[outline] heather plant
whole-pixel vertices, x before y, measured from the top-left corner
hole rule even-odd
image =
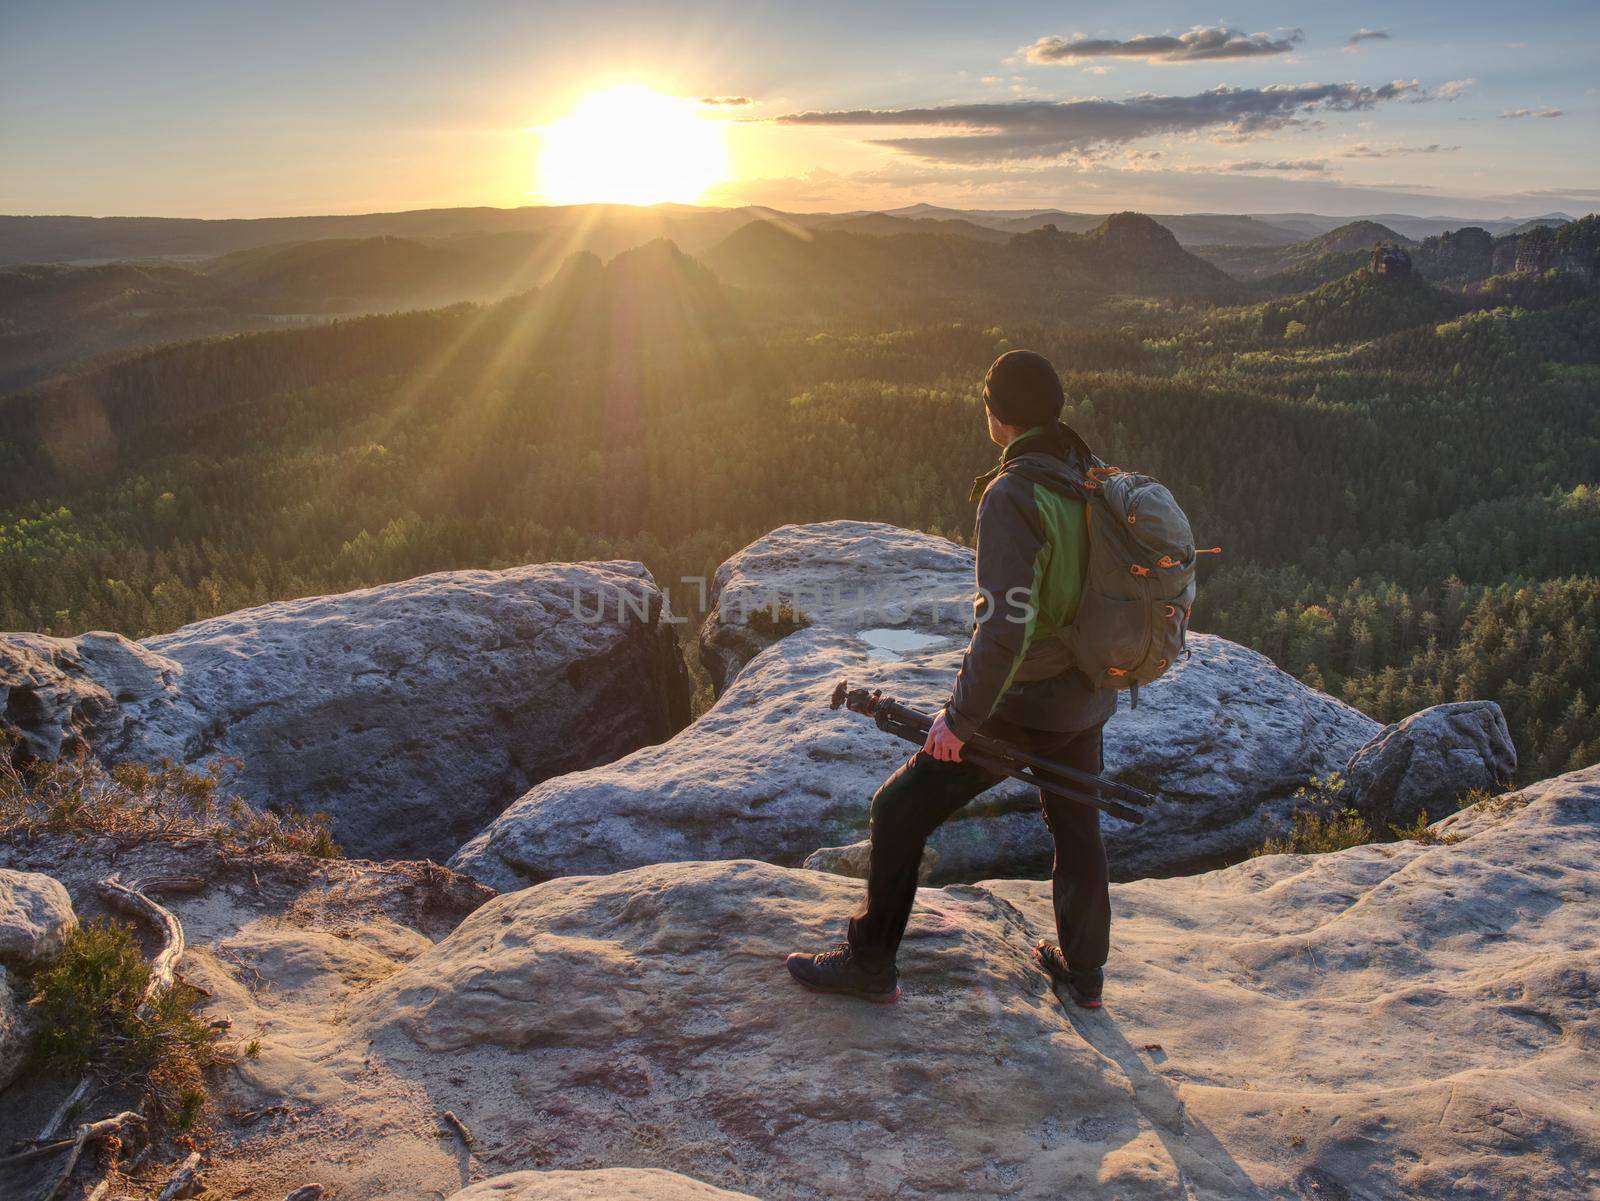
[[[208,837],[237,850],[302,853],[322,858],[339,858],[342,853],[331,835],[326,815],[256,811],[224,790],[225,777],[240,766],[235,760],[218,760],[196,769],[163,759],[155,763],[124,763],[105,767],[83,750],[53,761],[25,756],[17,734],[0,728],[0,837],[32,833],[59,833],[159,838]]]

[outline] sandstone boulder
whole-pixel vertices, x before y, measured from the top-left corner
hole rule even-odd
[[[912,750],[858,715],[827,709],[837,680],[870,681],[906,703],[933,710],[947,698],[965,644],[972,584],[971,553],[946,541],[882,525],[838,522],[784,527],[736,555],[718,573],[718,604],[702,633],[708,665],[720,662],[726,688],[711,710],[671,740],[597,769],[549,780],[531,790],[460,850],[452,864],[500,889],[567,874],[613,871],[664,860],[751,857],[793,866],[817,849],[864,838],[871,793]],[[1143,827],[1106,819],[1108,850],[1119,878],[1174,871],[1239,854],[1286,822],[1294,791],[1311,776],[1337,770],[1380,726],[1347,705],[1299,683],[1257,653],[1213,636],[1193,635],[1191,656],[1141,693],[1139,709],[1123,708],[1107,726],[1106,759],[1109,773],[1164,797]],[[988,793],[935,835],[937,881],[1038,868],[1051,852],[1033,791],[1008,783]],[[776,640],[737,622],[743,597],[758,608],[776,602],[804,615],[809,624]],[[756,642],[766,643],[747,663],[740,656]]]
[[[232,785],[251,804],[329,812],[335,836],[347,849],[364,855],[445,857],[534,782],[606,761],[671,735],[688,717],[688,681],[658,588],[639,563],[613,562],[443,573],[351,593],[280,602],[221,616],[137,644],[107,633],[60,640],[36,635],[0,635],[0,703],[33,752],[48,758],[79,741],[107,760],[169,756],[182,764],[236,757],[245,766]]]
[[[510,1173],[477,1183],[452,1195],[448,1201],[756,1201],[745,1194],[725,1191],[672,1172],[656,1169],[611,1168],[582,1171],[530,1171]]]
[[[125,736],[128,708],[159,702],[175,693],[180,665],[114,633],[92,632],[70,640],[29,633],[0,634],[0,724],[20,737],[22,748],[32,757],[53,760],[84,747],[117,747]]]
[[[717,569],[708,598],[708,616],[700,632],[701,658],[720,695],[753,657],[777,639],[773,625],[785,612],[811,625],[850,630],[906,628],[965,641],[972,614],[974,552],[948,540],[879,523],[836,521],[779,527],[733,555]]]
[[[42,873],[0,869],[0,963],[14,967],[30,967],[48,962],[60,951],[67,937],[78,926],[70,895],[60,882]]]
[[[1357,751],[1345,769],[1347,787],[1355,805],[1379,832],[1393,825],[1410,825],[1424,811],[1437,817],[1454,810],[1464,795],[1475,790],[1497,792],[1509,785],[1517,767],[1517,756],[1504,716],[1495,701],[1469,701],[1429,707],[1383,729]]]
[[[1593,1192],[1600,1121],[1591,1103],[1600,1020],[1593,1003],[1600,967],[1591,932],[1600,918],[1600,767],[1477,805],[1436,827],[1457,842],[1373,844],[1326,856],[1270,856],[1194,877],[1116,885],[1106,1010],[1090,1013],[1060,1003],[1028,958],[1032,940],[1052,933],[1046,883],[1008,880],[922,890],[901,956],[905,995],[897,1006],[871,1006],[799,991],[781,967],[784,952],[835,942],[862,886],[839,877],[746,861],[662,864],[601,877],[563,878],[490,900],[441,941],[375,982],[271,1025],[269,1066],[245,1065],[230,1102],[243,1109],[282,1103],[298,1116],[292,1130],[246,1134],[235,1151],[264,1175],[317,1150],[316,1174],[349,1200],[454,1191],[466,1171],[627,1165],[672,1169],[721,1188],[784,1201],[1096,1197],[1134,1199],[1581,1197]],[[284,1000],[234,983],[229,958],[201,957],[214,1005],[246,1024]],[[473,1147],[433,1134],[446,1108],[472,1128]]]
[[[0,1092],[9,1086],[19,1075],[28,1057],[30,1031],[27,1009],[22,998],[16,995],[7,969],[0,964]]]
[[[869,879],[871,842],[862,841],[844,846],[819,848],[806,858],[801,866],[808,870],[827,872],[856,879]],[[925,850],[919,869],[919,883],[927,884],[940,860],[938,851],[930,847]]]

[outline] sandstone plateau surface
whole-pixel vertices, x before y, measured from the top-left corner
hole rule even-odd
[[[902,955],[905,996],[897,1006],[873,1006],[800,992],[782,970],[783,953],[837,940],[860,883],[753,861],[667,863],[596,877],[567,877],[488,900],[439,941],[345,910],[335,930],[236,909],[229,920],[203,896],[174,902],[203,933],[184,970],[262,1049],[229,1079],[227,1104],[251,1112],[278,1105],[296,1118],[242,1133],[234,1150],[267,1179],[292,1180],[308,1163],[341,1198],[423,1196],[524,1169],[657,1168],[771,1201],[865,1198],[1423,1198],[1588,1197],[1600,1184],[1600,1121],[1591,1102],[1600,1051],[1594,996],[1600,978],[1600,767],[1485,802],[1435,825],[1432,841],[1369,845],[1323,856],[1273,855],[1194,877],[1118,884],[1106,1010],[1089,1014],[1063,1005],[1028,959],[1032,939],[1051,933],[1046,884],[1011,879],[922,891]],[[474,1133],[468,1148],[440,1120],[449,1109]]]

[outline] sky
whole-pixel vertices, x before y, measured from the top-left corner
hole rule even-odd
[[[928,203],[964,208],[1086,211],[1400,213],[1492,218],[1600,208],[1600,3],[1582,2],[1348,2],[1047,4],[774,2],[705,3],[385,2],[163,3],[0,0],[0,213],[248,217],[627,198],[838,211]]]

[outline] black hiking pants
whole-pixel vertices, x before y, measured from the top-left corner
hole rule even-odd
[[[849,942],[853,953],[869,970],[893,962],[914,902],[924,844],[933,831],[968,802],[1004,778],[965,762],[941,762],[919,750],[877,790],[871,805],[871,851],[866,903],[849,923]],[[1103,967],[1108,955],[1110,919],[1108,863],[1100,831],[1100,810],[1041,793],[1043,813],[1054,842],[1053,901],[1059,943],[1072,969]],[[1097,774],[1103,772],[1102,725],[1069,733],[1032,730],[992,717],[980,732],[1078,769]]]

